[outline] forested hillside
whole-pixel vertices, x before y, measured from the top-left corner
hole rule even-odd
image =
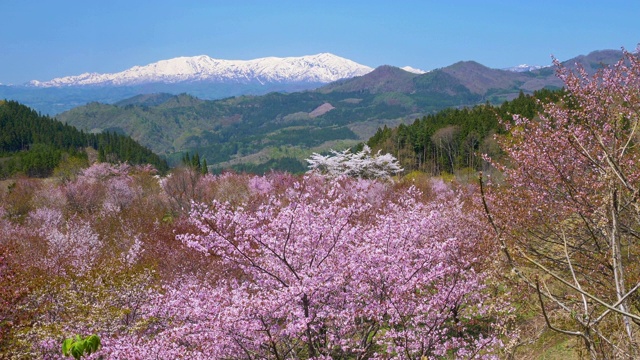
[[[562,96],[562,91],[545,90],[536,91],[532,96],[522,93],[514,100],[505,102],[499,106],[493,106],[488,103],[470,108],[449,108],[434,114],[425,116],[409,125],[402,124],[394,128],[382,127],[366,142],[372,149],[393,154],[401,163],[405,171],[419,170],[434,175],[445,173],[451,174],[464,169],[471,172],[482,169],[483,164],[481,154],[497,155],[498,148],[493,138],[494,133],[504,133],[504,129],[499,123],[501,119],[509,121],[515,113],[532,119],[540,109],[540,102],[556,101]]]
[[[509,119],[513,113],[532,118],[540,108],[538,102],[556,101],[562,92],[544,89],[529,95],[522,93],[515,99],[496,106],[487,103],[470,108],[449,108],[416,120],[410,125],[402,124],[394,128],[383,126],[366,142],[372,149],[395,155],[406,171],[418,170],[435,175],[465,171],[472,172],[482,169],[481,154],[497,155],[493,135],[503,132],[498,119]],[[40,115],[33,110],[14,101],[3,101],[0,107],[0,155],[0,176],[5,177],[18,173],[39,177],[49,176],[60,164],[81,163],[87,165],[87,148],[94,149],[99,161],[127,161],[133,164],[150,163],[163,172],[169,168],[164,160],[123,133],[129,133],[117,125],[98,133],[86,133],[49,117]],[[295,140],[304,148],[310,149],[332,139],[350,138],[354,145],[357,138],[345,124],[338,126],[336,116],[326,116],[315,119],[306,114],[303,119],[286,119],[290,126],[278,130],[281,120],[274,124],[247,122],[227,117],[230,127],[219,124],[220,135],[214,139],[214,133],[205,131],[210,136],[206,150],[201,153],[209,164],[225,160],[235,152],[254,152],[268,144],[282,146]],[[109,112],[98,111],[96,119],[101,119],[108,114],[119,118],[134,111],[141,115],[137,118],[147,126],[158,127],[144,119],[149,113],[165,114],[177,112],[175,116],[190,118],[194,115],[183,112],[190,108],[206,114],[205,108],[216,113],[223,110],[209,106],[215,104],[184,95],[177,97],[161,94],[151,98],[147,97],[136,102],[113,105],[93,104],[100,108],[111,108]],[[303,151],[294,152],[285,150],[262,163],[240,163],[235,165],[236,170],[263,174],[272,169],[287,170],[298,173],[306,171],[304,164],[294,155],[309,155]],[[312,94],[288,95],[272,94],[255,109],[251,110],[256,120],[282,101],[308,97]],[[196,131],[200,130],[193,121],[172,122],[177,128],[192,127]],[[334,126],[325,128],[327,119],[333,119]],[[242,104],[244,99],[230,99],[226,101]],[[244,134],[242,138],[230,133],[240,131]],[[165,124],[164,131],[171,131],[171,124]],[[324,101],[316,95],[314,100],[318,103]],[[352,134],[338,136],[340,131]],[[195,141],[191,136],[182,141]],[[278,117],[275,113],[264,118]],[[163,141],[157,138],[156,145]],[[258,134],[270,133],[265,137]]]
[[[140,145],[128,136],[109,132],[94,134],[89,134],[47,116],[43,116],[31,109],[16,102],[2,100],[0,104],[0,179],[18,173],[36,177],[43,177],[50,176],[58,166],[87,165],[89,156],[86,149],[93,149],[98,161],[105,162],[128,162],[132,164],[151,164],[162,172],[169,170],[166,162],[148,149]]]
[[[62,120],[87,131],[112,131],[128,134],[150,147],[156,153],[165,155],[174,166],[186,151],[198,153],[216,168],[233,168],[238,171],[262,173],[271,169],[302,173],[305,168],[304,159],[314,152],[323,152],[333,148],[339,150],[369,139],[377,127],[383,127],[369,143],[373,148],[382,149],[404,159],[405,168],[428,170],[417,155],[416,165],[406,161],[404,150],[421,151],[434,131],[449,125],[461,127],[463,132],[453,131],[457,137],[470,135],[471,147],[463,151],[477,151],[482,140],[491,132],[497,130],[497,115],[512,111],[530,114],[535,110],[535,100],[525,95],[497,108],[487,104],[470,109],[459,107],[439,110],[455,103],[440,103],[433,107],[417,102],[418,95],[408,96],[397,92],[376,94],[349,91],[345,93],[335,90],[329,93],[311,92],[288,94],[274,93],[259,97],[240,97],[217,101],[205,101],[186,95],[168,97],[159,94],[112,105],[94,103],[70,111],[59,116]],[[394,126],[425,113],[432,113],[416,124],[400,127],[401,140],[399,153],[397,137],[389,138],[387,126]],[[437,103],[438,95],[423,96]],[[551,92],[544,89],[537,97],[548,96]],[[445,167],[431,172],[451,171]],[[382,146],[388,140],[394,143]]]

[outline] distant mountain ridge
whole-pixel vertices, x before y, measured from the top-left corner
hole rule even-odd
[[[32,81],[28,84],[35,87],[101,86],[127,86],[154,83],[206,82],[265,83],[327,83],[346,78],[363,75],[374,69],[351,60],[328,53],[321,54],[298,57],[269,57],[250,60],[227,60],[215,59],[205,55],[190,57],[181,57],[160,61],[143,66],[135,66],[122,72],[102,74],[96,73],[85,73],[80,75],[57,78],[48,81]]]
[[[406,94],[418,90],[436,97],[441,105],[454,104],[461,107],[477,97],[482,101],[496,101],[513,98],[521,91],[529,92],[546,87],[561,87],[562,83],[555,75],[554,67],[550,66],[538,68],[531,67],[524,71],[514,68],[506,70],[492,69],[472,61],[462,61],[447,67],[425,71],[406,66],[401,68],[382,66],[380,71],[328,53],[314,55],[285,58],[272,57],[245,61],[217,60],[207,56],[185,57],[166,60],[112,74],[99,74],[91,73],[39,82],[35,81],[29,86],[14,86],[0,85],[0,99],[16,100],[45,114],[54,115],[93,102],[112,104],[138,95],[164,93],[175,95],[185,93],[207,101],[245,95],[263,95],[273,92],[290,93],[324,88],[319,91],[363,91],[374,93],[395,92]],[[579,62],[590,74],[603,64],[615,63],[621,56],[621,50],[600,50],[565,61],[564,65],[571,69]],[[428,111],[434,109],[430,104]]]

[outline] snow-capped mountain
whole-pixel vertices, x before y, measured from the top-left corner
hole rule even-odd
[[[401,67],[401,69],[405,70],[405,71],[417,74],[424,74],[427,72],[425,71],[420,69],[414,68],[410,66],[403,66],[405,67]]]
[[[201,81],[226,83],[230,82],[243,83],[259,82],[264,83],[327,83],[341,79],[364,75],[372,71],[372,68],[329,53],[323,53],[315,55],[298,57],[269,57],[250,60],[226,60],[214,59],[205,55],[190,57],[180,57],[161,61],[143,66],[135,66],[122,72],[101,74],[97,73],[85,73],[80,75],[57,78],[43,82],[34,80],[28,84],[37,87],[60,87],[93,85],[106,86],[126,86],[153,83],[166,83],[197,82]]]
[[[515,72],[527,72],[537,70],[545,67],[545,66],[523,64],[515,66],[506,68],[503,69],[503,70]]]

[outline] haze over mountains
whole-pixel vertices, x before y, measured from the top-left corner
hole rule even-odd
[[[89,132],[113,131],[127,134],[175,163],[180,159],[184,151],[198,151],[210,164],[227,165],[246,163],[263,163],[277,158],[300,159],[312,152],[353,145],[372,136],[378,127],[399,125],[448,107],[471,106],[487,102],[498,103],[515,98],[521,91],[526,93],[545,88],[560,88],[562,84],[551,67],[522,72],[492,69],[472,61],[462,61],[450,66],[424,73],[410,72],[391,66],[381,66],[363,75],[331,82],[316,89],[289,93],[276,92],[260,96],[244,96],[208,101],[185,94],[176,96],[171,94],[140,95],[111,104],[91,103],[58,115],[61,120]],[[621,51],[605,50],[574,58],[564,63],[570,68],[579,63],[591,72],[605,64],[613,63],[622,57]],[[69,87],[54,89],[95,89],[95,86]],[[181,82],[177,84],[202,84],[202,82]],[[173,84],[163,84],[170,88]]]

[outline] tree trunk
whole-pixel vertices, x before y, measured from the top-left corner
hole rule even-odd
[[[619,208],[618,191],[615,185],[612,185],[611,194],[611,241],[612,261],[614,276],[614,280],[616,287],[617,300],[620,301],[626,293],[625,286],[624,268],[622,263],[621,244],[619,229]],[[633,341],[632,332],[629,318],[627,316],[623,316],[623,320],[625,325],[625,329],[630,340]],[[625,300],[620,302],[619,309],[623,312],[627,312],[627,300]]]
[[[307,319],[306,330],[308,353],[309,358],[311,358],[315,357],[315,349],[313,345],[312,332],[309,321],[309,301],[307,295],[308,294],[304,294],[302,300],[305,318]]]

